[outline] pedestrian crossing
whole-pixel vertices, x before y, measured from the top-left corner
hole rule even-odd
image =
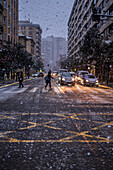
[[[78,85],[72,86],[73,87],[64,86],[60,86],[56,84],[54,84],[51,91],[50,91],[42,86],[36,87],[30,87],[30,85],[26,85],[26,86],[22,88],[18,88],[17,86],[12,86],[8,88],[1,88],[0,91],[0,98],[2,101],[2,96],[6,96],[10,95],[10,96],[15,94],[24,93],[37,93],[37,95],[40,91],[42,95],[49,92],[49,94],[53,93],[52,94],[60,96],[61,95],[65,97],[66,95],[70,96],[70,99],[76,97],[77,104],[78,103],[82,103],[82,101],[86,99],[89,100],[93,100],[97,101],[101,103],[113,103],[113,90],[109,89],[95,88],[86,87]],[[110,96],[111,100],[110,102],[109,98]],[[77,97],[76,95],[78,95],[78,99]]]
[[[63,94],[68,93],[72,94],[76,92],[82,93],[85,94],[89,93],[96,94],[100,94],[113,95],[113,90],[109,89],[93,88],[88,87],[84,87],[77,85],[73,87],[61,86],[59,86],[55,84],[52,88],[53,89],[52,91],[57,94]],[[41,86],[33,87],[29,89],[28,90],[29,86],[28,84],[27,86],[22,88],[18,88],[17,86],[13,86],[9,88],[2,88],[0,89],[0,93],[6,93],[4,94],[11,93],[22,93],[26,91],[27,89],[28,91],[26,92],[35,93],[39,90],[40,87],[41,89]],[[42,88],[42,93],[48,92],[48,89],[45,89],[43,86]]]
[[[34,87],[34,88],[29,91],[29,92],[34,93],[37,91],[38,87]]]
[[[27,91],[27,87],[23,88],[19,90],[18,91],[17,87],[12,87],[11,89],[5,90],[1,89],[3,90],[0,89],[0,93],[7,94],[13,94],[16,93],[14,94],[19,93],[23,93],[26,89]]]

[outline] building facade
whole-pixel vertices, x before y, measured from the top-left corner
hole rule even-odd
[[[20,33],[18,36],[18,40],[19,44],[21,44],[22,45],[24,50],[25,50],[33,56],[34,56],[34,48],[35,44],[34,40],[30,37],[24,35]]]
[[[3,32],[3,0],[0,0],[0,46],[2,42]]]
[[[3,14],[3,43],[7,42],[11,42],[11,44],[16,44],[18,41],[18,0],[3,0],[3,9],[4,7]]]
[[[42,31],[40,27],[40,25],[31,23],[28,21],[19,21],[19,32],[22,32],[22,34],[28,36],[26,37],[31,37],[33,40],[35,44],[34,45],[34,53],[35,59],[39,57],[41,57],[41,37]]]
[[[113,19],[111,20],[101,20],[99,23],[92,21],[92,7],[96,6],[101,8],[101,13],[104,14],[113,15],[113,0],[84,0],[78,1],[80,0],[75,0],[71,13],[68,23],[68,56],[78,58],[77,53],[79,51],[79,47],[81,44],[84,37],[89,30],[90,28],[95,27],[99,28],[101,35],[102,33],[104,37],[108,37],[109,39],[113,40]]]
[[[61,37],[56,37],[50,36],[46,38],[43,38],[42,41],[42,52],[44,55],[44,67],[47,72],[49,68],[50,69],[53,70],[57,70],[59,69],[59,65],[56,63],[59,63],[60,59],[60,56],[63,55],[67,56],[67,44],[66,39]]]

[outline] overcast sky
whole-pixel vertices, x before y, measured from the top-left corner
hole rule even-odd
[[[67,39],[67,25],[71,12],[73,5],[75,0],[19,0],[19,20],[27,20],[29,19],[32,23],[41,25],[42,31],[42,37],[46,38],[45,37],[53,35],[53,36],[58,37],[63,37]]]

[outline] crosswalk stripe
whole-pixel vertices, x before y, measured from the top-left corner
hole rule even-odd
[[[9,88],[11,89],[6,90],[5,87],[3,90],[2,88],[2,92],[1,90],[0,92],[5,93],[10,93],[17,92],[17,87],[15,86],[13,87]]]
[[[44,88],[42,89],[42,93],[48,92],[48,90]]]
[[[65,92],[60,88],[62,87],[58,87],[57,85],[58,90],[62,93],[64,94]]]
[[[60,94],[60,92],[57,87],[54,87],[54,92],[58,94]]]
[[[92,90],[94,89],[87,88],[87,90],[93,93],[99,93],[99,92]]]
[[[94,95],[90,95],[90,97],[97,101],[101,103],[111,103],[111,102],[106,100],[105,98],[105,100],[102,98],[98,97]]]
[[[17,90],[17,87],[15,87],[9,90],[4,91],[1,93],[7,93],[5,94],[10,93],[20,93],[24,92],[27,88],[23,88],[19,90]],[[16,90],[15,91],[15,89],[16,89]]]
[[[80,88],[77,84],[76,88],[77,86],[77,90],[78,88],[80,92],[85,93],[87,92],[81,89]]]
[[[15,91],[12,92],[16,93],[20,93],[24,92],[27,88],[25,87],[21,89],[18,91],[13,92]]]
[[[36,92],[38,88],[39,87],[35,87],[28,92]]]
[[[70,93],[75,93],[70,89],[68,87],[67,91]]]
[[[97,89],[97,91],[102,92],[106,94],[111,94],[111,92],[108,92],[102,89]]]

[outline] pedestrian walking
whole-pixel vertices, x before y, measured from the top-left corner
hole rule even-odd
[[[22,89],[24,86],[22,82],[23,82],[23,72],[21,72],[23,71],[19,72],[18,76],[19,82],[19,89],[22,85]]]
[[[51,70],[49,70],[48,74],[45,78],[45,84],[46,82],[45,89],[46,89],[49,83],[49,85],[50,91],[52,89],[51,86],[51,78],[54,79],[51,75]]]

